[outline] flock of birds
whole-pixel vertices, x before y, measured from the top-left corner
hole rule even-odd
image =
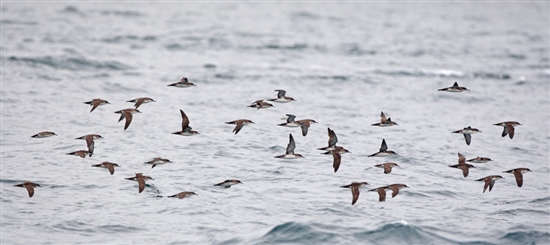
[[[332,155],[334,172],[338,172],[341,162],[341,155],[350,152],[342,146],[337,146],[338,139],[336,133],[328,127],[328,146],[317,149],[324,151],[324,155]],[[143,97],[127,101],[135,104],[133,108],[114,111],[120,115],[119,122],[125,119],[124,130],[128,129],[135,113],[141,113],[138,109],[141,105],[156,101],[151,98]],[[286,103],[296,101],[291,97],[286,97],[286,90],[274,90],[278,93],[276,98],[266,100],[258,100],[247,106],[258,110],[273,107],[269,102]],[[310,125],[318,122],[312,119],[296,120],[296,115],[286,114],[285,122],[277,125],[287,127],[300,127],[303,136],[307,135]],[[83,158],[93,156],[95,140],[104,138],[98,134],[88,134],[75,139],[86,140],[87,150],[74,151],[66,154],[79,156]],[[458,163],[449,167],[461,169],[464,177],[468,176],[470,168],[475,167],[465,162],[480,163],[485,163],[492,160],[486,157],[478,157],[467,160],[462,154],[458,153]],[[386,200],[386,191],[392,190],[392,198],[398,194],[401,189],[409,187],[404,184],[397,183],[368,190],[378,193],[380,203]],[[274,158],[292,159],[303,158],[301,154],[295,153],[296,144],[292,134],[289,134],[289,141],[285,153]],[[180,113],[182,117],[182,130],[171,134],[190,136],[201,134],[189,127],[190,121],[184,111],[180,109]],[[356,203],[360,194],[359,189],[369,184],[366,182],[353,182],[340,188],[350,188],[352,193],[352,206]],[[508,121],[495,124],[504,128],[502,137],[509,136],[511,140],[514,136],[514,127],[522,124],[514,121]],[[142,192],[146,186],[146,181],[155,179],[136,172],[134,177],[124,178],[138,183],[138,193]],[[514,174],[518,187],[523,186],[523,173],[530,172],[529,168],[516,168],[503,172]],[[501,175],[490,175],[475,181],[484,181],[483,194],[488,187],[491,192],[496,180],[503,179]],[[467,145],[471,144],[471,134],[481,132],[477,129],[469,126],[451,133],[463,134]],[[388,149],[385,139],[383,139],[379,151],[367,157],[384,157],[398,154]],[[235,125],[232,133],[238,134],[244,126],[255,122],[247,119],[239,119],[225,123]],[[381,111],[380,122],[370,125],[380,127],[389,127],[399,125],[388,118]],[[27,188],[29,197],[34,196],[34,188],[41,185],[30,181],[25,182],[14,186]],[[110,104],[107,100],[95,99],[83,103],[91,105],[90,113],[100,106]],[[113,175],[118,164],[107,161],[91,166],[105,168]],[[190,82],[185,76],[180,81],[167,86],[181,88],[188,88],[196,85]],[[463,92],[469,89],[459,86],[456,81],[453,86],[440,89],[438,91],[451,92]],[[243,182],[236,179],[229,179],[213,185],[227,188]],[[384,169],[384,174],[390,174],[393,168],[400,165],[390,162],[374,165]],[[153,168],[158,165],[170,163],[168,159],[158,157],[145,163],[150,164]],[[44,138],[55,136],[55,132],[45,131],[33,135],[32,138]],[[185,191],[167,197],[184,198],[196,194],[195,192]]]

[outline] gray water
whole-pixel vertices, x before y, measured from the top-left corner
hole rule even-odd
[[[254,3],[246,2],[172,3],[46,2],[2,2],[1,7],[1,222],[1,244],[335,244],[550,244],[550,117],[549,2],[486,3],[468,2],[399,3],[351,2]],[[339,172],[333,173],[331,156],[321,155],[317,148],[327,145],[327,126],[337,132],[339,144],[353,153],[343,155]],[[126,132],[114,111],[132,107],[127,101],[144,95],[158,101],[143,105]],[[276,97],[275,89],[283,89],[298,101],[259,111],[245,106],[256,100]],[[304,138],[299,129],[275,126],[286,113],[317,120]],[[494,161],[476,165],[467,178],[449,165],[456,164],[458,151],[469,159],[478,156],[490,157]],[[101,134],[105,139],[96,141],[94,156],[82,159],[65,153],[86,149],[85,142],[73,138],[92,133]],[[383,203],[368,189],[397,182],[411,186]],[[185,137],[170,134],[181,129],[180,109],[185,111],[199,136]],[[289,132],[296,138],[296,151],[306,158],[286,161],[273,157],[285,153]],[[369,182],[353,207],[349,189],[338,188],[353,181]],[[520,121],[513,140],[501,137],[502,127],[491,125],[504,121]],[[524,166],[534,171],[524,175],[524,187],[518,188],[512,175],[501,171]],[[154,178],[139,195],[136,182],[124,180],[138,171]],[[473,180],[494,174],[503,175],[491,192],[482,193],[483,183]],[[399,155],[385,158],[366,157],[379,149],[382,139]],[[468,147],[461,135],[450,132],[469,126],[480,129]],[[400,125],[381,129],[369,125],[378,122],[381,110]],[[244,118],[257,122],[232,135],[233,126],[223,122]],[[31,199],[23,188],[12,187],[26,179],[41,184]],[[90,166],[107,160],[121,165],[112,176],[106,170]],[[439,88],[451,86],[455,81],[471,90],[463,93],[437,92]],[[211,185],[233,177],[244,183],[228,189],[217,188]],[[101,97],[111,102],[89,113],[90,107],[82,102]],[[198,86],[184,89],[165,86],[178,81],[183,75]],[[400,165],[390,175],[373,166],[390,160]],[[155,157],[169,158],[173,162],[153,168],[143,163]],[[180,200],[165,197],[183,191],[195,191],[198,195]],[[29,136],[44,130],[54,131],[59,135],[39,140]]]

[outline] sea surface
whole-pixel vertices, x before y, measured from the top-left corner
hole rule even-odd
[[[0,244],[550,244],[550,2],[543,2],[311,2],[179,2],[143,1],[139,2],[7,1],[1,2],[1,99]],[[331,157],[316,149],[328,145],[327,127],[337,132],[338,144],[352,152],[343,155],[340,169],[334,174]],[[134,106],[128,100],[149,96],[157,102],[142,105],[126,131],[114,111]],[[261,110],[246,107],[256,100],[276,98],[276,89],[283,89],[297,101]],[[316,120],[305,138],[299,129],[276,126],[286,114]],[[456,164],[459,152],[468,159],[483,156],[494,161],[475,165],[468,177],[448,165]],[[410,187],[382,203],[369,189],[400,182]],[[65,154],[86,148],[86,142],[75,138],[92,133],[101,134],[92,157],[82,158]],[[201,134],[189,137],[170,134],[181,129],[180,108],[189,116],[190,126]],[[306,158],[284,160],[273,157],[285,153],[290,133],[294,136],[297,152]],[[367,181],[356,204],[351,206],[351,190],[339,187],[355,181]],[[492,125],[504,121],[519,121],[514,138],[501,137],[502,127]],[[518,188],[513,175],[502,171],[525,166],[533,171],[525,174],[523,187]],[[140,172],[155,179],[139,194],[137,183],[126,179]],[[379,150],[383,138],[398,155],[390,157],[367,157]],[[495,174],[503,176],[489,193],[477,179]],[[228,121],[247,118],[255,122],[234,135]],[[480,129],[467,146],[462,135],[451,132],[469,126]],[[400,125],[387,128],[370,126],[379,121],[381,111]],[[26,180],[39,183],[31,199],[24,188],[12,187]],[[107,160],[121,165],[112,176],[106,169],[90,167]],[[437,91],[456,82],[470,90],[460,94]],[[90,113],[90,106],[83,103],[98,97],[111,102]],[[152,167],[143,163],[155,157],[169,158],[173,163]],[[184,76],[197,86],[189,88],[167,87]],[[244,183],[225,189],[212,185],[227,179],[239,179]],[[400,164],[389,175],[373,165],[386,162]],[[166,198],[183,190],[199,194],[185,199]],[[39,139],[29,137],[41,131],[54,131],[58,136]]]

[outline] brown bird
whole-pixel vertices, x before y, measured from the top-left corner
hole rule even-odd
[[[185,88],[193,86],[197,86],[194,84],[189,82],[187,77],[182,77],[178,82],[171,84],[167,85],[170,86],[172,86],[180,88]]]
[[[38,133],[30,137],[35,138],[44,138],[54,136],[55,136],[57,135],[53,132],[48,131],[45,131]]]
[[[142,113],[139,110],[131,108],[127,109],[125,109],[114,112],[120,114],[122,114],[121,115],[118,121],[119,123],[122,119],[126,118],[124,130],[126,130],[129,126],[132,121],[132,114],[138,113]]]
[[[172,162],[168,159],[166,159],[159,157],[157,157],[152,160],[144,163],[149,164],[151,164],[153,169],[156,165],[162,165],[167,163],[171,163]]]
[[[193,129],[189,126],[189,122],[190,122],[188,117],[184,112],[184,111],[180,109],[180,113],[182,117],[182,130],[177,132],[171,133],[173,134],[185,136],[190,136],[194,135],[199,134],[199,132],[192,130]]]
[[[495,124],[493,125],[499,126],[503,126],[504,128],[503,132],[502,133],[502,137],[504,137],[509,134],[509,138],[512,139],[513,139],[514,136],[515,126],[521,125],[523,125],[518,122],[514,121],[506,121],[508,122],[503,122]]]
[[[458,157],[459,157],[458,161],[459,163],[454,165],[450,165],[449,167],[461,169],[463,172],[463,176],[466,177],[468,176],[469,172],[469,168],[475,168],[474,166],[470,164],[466,164],[466,159],[462,154],[458,153]]]
[[[103,139],[103,137],[101,135],[97,134],[90,134],[83,136],[74,139],[81,139],[86,140],[87,145],[90,158],[92,156],[94,149],[94,139]]]
[[[522,187],[523,183],[523,173],[532,172],[530,169],[526,168],[516,168],[511,170],[505,171],[503,172],[506,173],[513,173],[515,177],[516,181],[518,187]]]
[[[92,154],[86,150],[78,150],[80,151],[76,151],[69,153],[65,154],[67,155],[71,155],[80,156],[81,158],[85,158],[86,156],[87,155],[92,156]]]
[[[236,125],[233,131],[231,132],[235,133],[235,135],[242,129],[244,125],[252,124],[255,123],[250,120],[246,119],[238,119],[240,120],[229,121],[231,122],[226,122],[226,124],[234,124]]]
[[[333,157],[333,164],[334,172],[337,172],[341,163],[341,155],[345,153],[351,153],[351,152],[344,148],[339,146],[334,146],[336,147],[332,150],[331,150],[321,154],[325,154],[326,155],[331,154]]]
[[[391,118],[386,118],[386,117],[382,111],[380,116],[381,118],[381,122],[373,124],[371,126],[388,127],[396,125],[398,125],[398,124],[392,121],[391,122]]]
[[[318,123],[314,120],[310,119],[305,119],[301,120],[295,122],[300,125],[302,131],[302,135],[305,136],[307,135],[308,131],[309,128],[311,124],[316,123]]]
[[[351,184],[343,186],[340,187],[343,188],[350,188],[352,192],[352,205],[354,205],[357,201],[359,197],[360,193],[359,188],[369,184],[366,182],[352,182]]]
[[[194,192],[180,192],[180,193],[173,195],[167,197],[171,198],[176,197],[180,199],[182,199],[189,196],[196,195],[198,195]]]
[[[269,103],[262,100],[257,100],[247,107],[256,108],[258,109],[256,110],[269,108],[271,107],[275,107],[273,105]]]
[[[239,180],[235,179],[229,179],[214,185],[215,186],[221,186],[225,188],[229,188],[234,185],[238,184],[242,184],[243,183]]]
[[[140,105],[145,104],[143,103],[157,102],[151,98],[145,97],[140,97],[142,98],[138,98],[127,101],[128,102],[135,103],[134,107],[136,108],[134,109],[138,109]]]
[[[98,99],[94,99],[91,101],[85,102],[83,103],[88,104],[92,106],[92,110],[91,108],[90,113],[94,110],[99,106],[101,105],[110,104],[108,101],[97,98]]]
[[[368,190],[370,191],[374,191],[378,192],[379,196],[379,202],[384,202],[386,198],[386,190],[389,189],[389,186],[382,186],[384,187],[379,187],[374,189]]]
[[[398,164],[390,162],[386,162],[388,163],[378,164],[374,166],[377,167],[382,168],[384,169],[384,173],[387,174],[391,173],[392,169],[392,167],[400,166]]]
[[[29,198],[33,197],[34,193],[34,187],[40,187],[40,185],[29,181],[24,181],[24,183],[20,184],[14,185],[14,187],[22,187],[26,188],[28,192]]]
[[[392,184],[387,187],[392,190],[392,198],[393,198],[398,194],[400,189],[406,188],[410,188],[407,185],[403,184]]]
[[[149,176],[145,176],[141,174],[143,173],[137,173],[136,172],[135,177],[128,178],[124,178],[128,180],[137,181],[138,183],[139,193],[140,193],[144,190],[145,186],[145,182],[148,180],[155,180]]]
[[[118,164],[106,161],[99,164],[93,165],[91,166],[93,167],[99,167],[108,169],[111,175],[113,175],[115,171],[115,167],[121,167]]]
[[[476,180],[477,181],[484,181],[485,183],[483,191],[483,194],[486,190],[488,186],[489,187],[489,191],[491,191],[494,185],[495,181],[500,179],[504,179],[502,176],[498,175],[492,175]]]

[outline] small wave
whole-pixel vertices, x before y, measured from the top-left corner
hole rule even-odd
[[[508,244],[550,244],[550,233],[546,232],[531,231],[527,232],[521,231],[519,232],[510,232],[505,235],[498,240],[502,242]]]
[[[369,241],[375,244],[445,244],[456,243],[456,242],[445,238],[427,231],[417,226],[411,225],[404,221],[394,223],[386,224],[373,231],[366,231],[353,234],[357,241]]]
[[[334,243],[333,239],[336,235],[336,228],[332,232],[319,230],[313,225],[308,225],[295,222],[289,222],[279,225],[278,225],[273,228],[258,240],[254,244],[267,244],[272,243],[277,244],[281,243],[288,244],[325,244]]]
[[[85,70],[83,71],[110,70],[122,70],[131,69],[131,67],[116,61],[100,61],[90,60],[85,58],[63,57],[54,57],[50,56],[38,57],[22,57],[12,56],[8,58],[8,61],[17,63],[21,63],[26,64],[33,67],[40,66],[46,66],[51,67],[55,69],[62,69],[76,71]]]
[[[117,35],[113,37],[105,38],[101,39],[102,42],[111,43],[125,43],[129,41],[141,41],[146,42],[155,41],[158,39],[154,36],[150,35],[141,36],[133,35]]]
[[[143,16],[143,14],[139,12],[135,11],[128,11],[110,10],[104,10],[100,12],[103,15],[109,16],[113,15],[113,16],[132,17],[138,17]]]
[[[425,76],[448,77],[453,77],[457,78],[459,77],[463,77],[466,75],[462,72],[453,70],[423,70],[419,69],[411,70],[385,70],[377,69],[373,71],[375,72],[374,73],[385,75],[396,76],[413,76],[418,77]]]

